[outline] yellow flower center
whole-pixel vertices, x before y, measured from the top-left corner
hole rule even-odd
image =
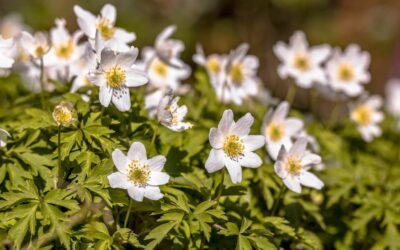
[[[293,63],[295,68],[296,68],[301,71],[305,71],[309,70],[310,66],[309,58],[306,55],[302,54],[297,54],[294,59],[294,61]]]
[[[300,173],[301,167],[300,160],[297,158],[293,156],[288,156],[286,159],[285,167],[287,172],[292,176],[298,176]]]
[[[62,103],[56,106],[53,112],[53,118],[57,124],[58,125],[67,126],[71,124],[75,119],[74,118],[73,113],[70,107],[68,106],[73,105],[63,102]]]
[[[276,142],[281,140],[285,133],[285,128],[283,124],[275,122],[271,122],[267,128],[266,134],[272,141]]]
[[[39,58],[43,56],[46,52],[46,50],[43,46],[39,45],[35,48],[35,49],[34,53],[35,57]]]
[[[64,42],[59,44],[55,46],[55,52],[57,56],[58,57],[64,59],[69,59],[73,53],[74,51],[74,45],[72,41],[67,41],[69,42]]]
[[[150,170],[147,164],[146,163],[142,163],[136,160],[132,160],[128,167],[128,175],[129,180],[133,182],[136,186],[143,187],[147,185],[147,181],[149,180],[150,176]]]
[[[354,75],[354,71],[352,67],[346,64],[342,64],[339,68],[338,71],[338,75],[340,80],[346,82],[351,81],[353,79]]]
[[[230,69],[230,72],[229,72],[231,79],[232,77],[233,82],[239,84],[244,80],[244,76],[242,66],[241,64],[233,64]]]
[[[372,110],[368,106],[362,105],[358,107],[352,112],[352,116],[355,121],[359,124],[364,125],[366,125],[370,123],[372,119]]]
[[[244,147],[241,138],[235,135],[230,135],[226,137],[223,144],[223,150],[228,157],[234,160],[236,160],[241,156],[243,155]]]
[[[101,17],[99,21],[97,22],[96,27],[97,29],[100,33],[103,39],[106,40],[110,39],[114,34],[116,30],[115,26],[114,28],[114,23],[110,20],[104,17]]]
[[[119,67],[115,67],[111,68],[107,71],[105,73],[106,82],[109,87],[114,88],[119,88],[125,85],[126,79],[126,77],[125,70],[124,70]]]
[[[207,62],[208,69],[214,74],[218,73],[220,70],[220,64],[217,58],[210,58]]]
[[[167,76],[168,72],[168,68],[166,64],[157,59],[155,59],[152,66],[153,70],[155,73],[157,75],[164,78]]]

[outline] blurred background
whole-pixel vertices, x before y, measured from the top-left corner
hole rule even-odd
[[[226,53],[242,42],[248,42],[251,47],[250,53],[258,56],[261,61],[259,75],[275,96],[285,98],[288,83],[280,80],[276,72],[278,62],[271,50],[273,46],[279,39],[287,42],[294,30],[304,30],[311,45],[325,43],[344,48],[351,43],[358,43],[362,49],[370,52],[372,60],[370,67],[372,78],[366,89],[373,93],[384,94],[384,85],[390,77],[400,77],[400,0],[256,0],[138,0],[114,1],[92,0],[88,1],[68,0],[16,0],[10,1],[0,0],[1,18],[10,13],[20,13],[25,23],[38,30],[47,30],[53,26],[55,17],[64,17],[70,30],[78,29],[72,5],[77,4],[97,15],[105,3],[110,2],[118,8],[117,25],[136,33],[138,37],[134,45],[140,48],[147,45],[152,45],[156,36],[162,29],[170,24],[177,24],[178,30],[174,36],[185,41],[186,49],[182,56],[185,61],[194,66],[191,57],[195,50],[195,45],[198,41],[203,45],[206,53]],[[299,107],[306,105],[308,95],[307,91],[299,90],[295,104]]]

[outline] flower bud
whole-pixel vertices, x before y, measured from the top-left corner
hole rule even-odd
[[[73,107],[72,103],[64,101],[63,100],[60,104],[55,107],[52,115],[54,120],[57,124],[59,126],[64,126],[66,127],[73,123],[76,119],[74,116]]]

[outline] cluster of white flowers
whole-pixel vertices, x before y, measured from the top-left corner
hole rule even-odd
[[[72,82],[71,92],[90,93],[94,86],[99,87],[99,101],[105,108],[112,104],[122,113],[131,109],[130,87],[146,86],[145,105],[149,117],[157,119],[159,123],[173,131],[179,132],[192,128],[192,123],[182,121],[188,112],[186,105],[178,106],[179,97],[174,95],[185,94],[191,89],[184,81],[191,75],[191,68],[181,60],[180,56],[185,47],[182,41],[171,38],[176,29],[174,25],[166,27],[157,37],[153,46],[144,48],[139,59],[139,50],[131,44],[137,35],[116,26],[117,12],[113,5],[105,4],[97,16],[77,6],[73,6],[80,30],[71,33],[66,28],[66,20],[55,19],[55,27],[50,30],[49,35],[44,32],[32,33],[16,15],[4,19],[0,26],[0,74],[5,76],[13,69],[21,74],[29,88],[34,91],[52,91],[52,81]],[[290,190],[301,193],[301,185],[318,189],[323,187],[322,181],[308,171],[312,167],[321,166],[321,157],[317,155],[319,148],[315,138],[307,133],[302,120],[288,116],[290,106],[289,102],[280,102],[275,109],[270,108],[264,118],[260,135],[249,135],[254,119],[249,112],[235,123],[233,110],[225,110],[217,128],[210,129],[209,139],[212,149],[204,165],[209,174],[226,168],[233,183],[240,183],[242,179],[242,167],[257,168],[263,164],[262,158],[253,152],[264,146],[275,165],[275,172]],[[343,51],[325,44],[310,47],[303,32],[297,30],[290,39],[289,45],[279,41],[272,50],[281,62],[277,71],[282,79],[292,78],[299,87],[308,89],[314,87],[322,92],[350,98],[360,97],[357,101],[349,102],[350,118],[356,124],[364,140],[369,142],[382,133],[378,125],[383,119],[383,113],[379,111],[383,100],[377,96],[368,96],[363,87],[371,79],[368,70],[370,60],[369,52],[361,51],[358,45],[351,44]],[[240,105],[251,97],[270,96],[257,75],[259,64],[258,58],[248,54],[249,44],[242,44],[227,54],[213,54],[206,56],[201,46],[197,46],[193,60],[205,69],[217,98],[222,102]],[[164,155],[147,159],[145,146],[136,141],[131,146],[126,157],[118,148],[111,155],[118,171],[108,176],[110,187],[127,189],[129,196],[138,201],[142,201],[144,197],[155,200],[163,197],[159,187],[169,181],[169,175],[161,171],[166,161]],[[400,80],[393,80],[387,85],[388,111],[400,121]],[[75,120],[69,105],[58,105],[53,114],[58,125],[68,125]],[[9,133],[0,128],[0,146],[4,147]]]

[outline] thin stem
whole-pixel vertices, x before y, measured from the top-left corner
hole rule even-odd
[[[153,134],[151,142],[151,145],[154,145],[154,149],[155,147],[155,141],[158,130],[158,124],[157,127],[156,125],[154,129],[153,127]]]
[[[44,93],[45,89],[44,74],[44,64],[43,57],[41,57],[40,60],[40,77],[41,93],[40,92],[41,106],[43,110],[45,107],[45,100]]]
[[[61,165],[61,125],[59,125],[58,128],[58,161],[58,180],[57,184],[58,188],[61,188],[63,184],[63,173]]]
[[[126,228],[128,224],[129,217],[132,209],[133,202],[131,198],[130,197],[128,209],[126,214],[124,222],[124,226],[122,227]]]
[[[281,187],[280,186],[280,191],[276,198],[275,197],[275,201],[271,210],[271,216],[275,216],[277,212],[281,202],[284,194],[286,190],[286,187],[283,183]]]
[[[290,82],[289,88],[287,93],[286,98],[285,100],[290,104],[292,104],[293,103],[296,91],[296,87],[295,84],[291,83]]]
[[[223,170],[221,174],[222,174],[221,179],[221,181],[219,187],[217,191],[217,195],[215,199],[216,203],[217,201],[216,206],[220,205],[219,204],[220,197],[223,191],[224,186],[223,183],[224,183],[225,171]]]

